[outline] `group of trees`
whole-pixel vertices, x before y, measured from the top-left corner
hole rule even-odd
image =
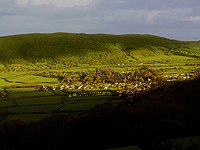
[[[135,86],[136,84],[136,87],[140,85],[143,86],[147,84],[152,87],[154,87],[159,84],[163,82],[164,82],[164,77],[163,79],[162,74],[154,70],[143,67],[144,68],[137,69],[130,71],[120,72],[116,72],[111,69],[105,68],[97,68],[95,71],[91,72],[59,72],[61,73],[53,72],[45,72],[41,74],[37,74],[42,76],[49,77],[58,78],[61,84],[75,85],[79,85],[81,84],[87,86],[85,85],[91,86],[98,87],[98,85],[109,85],[113,87],[114,88],[121,86],[127,87],[129,85]]]

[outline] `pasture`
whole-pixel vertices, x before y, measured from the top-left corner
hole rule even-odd
[[[112,71],[120,73],[138,69],[142,67],[146,67],[157,71],[163,74],[179,74],[192,73],[200,68],[200,60],[197,58],[191,58],[180,56],[165,56],[165,58],[161,55],[154,57],[154,56],[146,58],[143,56],[136,58],[141,60],[141,62],[134,63],[127,65],[128,64],[106,65],[96,65],[92,66],[87,64],[81,64],[75,67],[67,67],[57,64],[58,67],[53,69],[45,68],[40,67],[34,70],[32,65],[27,66],[26,70],[17,70],[13,71],[1,66],[4,70],[0,72],[0,91],[6,88],[8,93],[8,97],[0,98],[0,115],[1,122],[9,121],[15,118],[20,118],[31,121],[39,120],[53,113],[69,113],[78,114],[86,112],[92,109],[97,106],[105,103],[111,101],[115,101],[114,97],[109,95],[99,96],[68,97],[65,92],[58,90],[58,89],[54,91],[50,90],[36,91],[35,86],[41,86],[60,87],[61,81],[57,77],[49,76],[44,76],[44,73],[52,72],[56,74],[63,73],[71,73],[72,75],[78,73],[82,73],[95,72],[96,69],[99,68],[111,69]],[[35,64],[35,66],[45,66],[46,64],[39,63],[41,64]],[[14,66],[25,66],[19,64]],[[89,90],[95,90],[93,89],[86,89]],[[153,61],[157,60],[157,62]]]
[[[178,74],[187,73],[192,73],[199,69],[200,67],[200,59],[194,58],[189,58],[181,56],[169,56],[169,58],[160,58],[160,61],[155,62],[158,60],[155,56],[154,60],[153,57],[149,60],[148,59],[150,58],[143,58],[146,59],[140,62],[127,65],[128,64],[106,65],[96,65],[92,66],[82,65],[75,67],[65,68],[65,67],[57,69],[41,69],[33,71],[27,71],[29,70],[21,71],[9,71],[5,69],[5,71],[1,71],[0,74],[0,90],[4,87],[10,88],[21,87],[28,87],[40,85],[45,85],[58,86],[60,83],[57,78],[53,77],[46,77],[42,76],[43,71],[44,72],[46,73],[51,72],[59,73],[66,72],[77,73],[77,72],[81,73],[88,72],[95,72],[96,68],[101,68],[110,69],[116,72],[124,72],[133,70],[138,69],[142,67],[147,67],[154,70],[157,70],[165,74],[178,73]]]
[[[39,72],[37,71],[33,72],[33,71],[22,72],[18,71],[10,71],[8,72],[4,72],[0,73],[0,89],[2,89],[4,87],[10,88],[21,87],[32,87],[40,84],[49,85],[58,85],[59,83],[57,78],[50,78],[34,75]]]
[[[65,93],[67,92],[55,91],[56,92],[48,91],[37,91],[36,92],[34,88],[18,88],[14,89],[8,89],[8,93],[9,93],[8,97],[4,98],[0,98],[0,115],[1,122],[5,122],[15,118],[21,118],[30,121],[34,121],[42,119],[44,117],[49,115],[53,113],[82,113],[86,112],[90,110],[96,106],[110,101],[114,101],[113,97],[108,95],[100,96],[93,96],[77,97],[79,96],[70,97]],[[77,91],[74,91],[70,93],[74,93]]]

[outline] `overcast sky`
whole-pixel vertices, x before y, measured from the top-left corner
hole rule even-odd
[[[0,0],[0,36],[27,33],[44,33],[55,32],[98,33],[121,34],[152,34],[180,40],[200,40],[200,0]]]

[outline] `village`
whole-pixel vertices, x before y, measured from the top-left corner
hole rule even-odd
[[[0,92],[0,98],[4,98],[8,96],[8,93],[6,89],[4,89],[4,90]]]
[[[193,73],[177,74],[178,73],[170,74],[166,74],[155,71],[151,69],[141,69],[128,72],[120,72],[122,73],[112,71],[111,69],[106,69],[98,68],[95,72],[83,73],[72,73],[68,72],[68,73],[64,72],[60,73],[50,72],[46,73],[44,72],[43,71],[42,76],[47,77],[52,77],[56,78],[60,81],[60,85],[56,87],[52,87],[52,91],[58,89],[62,91],[73,90],[118,90],[132,92],[143,91],[158,87],[158,86],[167,82],[189,80],[193,79],[198,76],[197,73]],[[37,90],[47,90],[50,88],[45,86],[43,88],[41,87]]]
[[[103,95],[133,95],[138,92],[145,91],[156,88],[168,82],[173,82],[177,81],[190,80],[196,77],[197,75],[196,73],[178,74],[159,74],[153,70],[147,69],[141,70],[137,70],[133,72],[128,72],[116,73],[111,70],[107,69],[100,69],[95,72],[78,74],[70,73],[57,73],[59,74],[51,73],[47,73],[42,75],[57,78],[60,80],[60,85],[55,86],[43,85],[39,85],[35,86],[35,92],[44,91],[51,91],[55,94],[59,93],[55,91],[61,91],[67,93],[68,97],[82,96]],[[5,87],[0,93],[0,98],[8,97],[9,93]]]

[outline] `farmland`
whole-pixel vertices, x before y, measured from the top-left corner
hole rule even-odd
[[[58,95],[52,95],[52,91],[35,91],[31,88],[25,90],[21,89],[10,89],[12,95],[19,98],[14,99],[7,97],[7,99],[3,98],[1,102],[2,105],[1,110],[8,111],[7,116],[0,125],[2,141],[0,141],[4,146],[10,148],[10,141],[13,147],[23,147],[33,149],[44,147],[50,149],[55,149],[59,146],[70,149],[113,149],[123,147],[127,148],[148,149],[150,148],[155,149],[178,148],[180,149],[199,148],[199,105],[199,96],[200,76],[191,80],[169,82],[164,86],[139,93],[132,98],[116,95],[109,95],[113,92],[103,91],[62,91],[54,90]],[[100,95],[91,95],[95,93],[100,93]],[[89,97],[80,95],[90,95]],[[36,96],[32,97],[33,92]],[[47,92],[45,96],[43,92]]]
[[[41,118],[49,115],[52,113],[61,113],[59,112],[68,113],[84,113],[84,111],[88,111],[95,107],[95,106],[108,102],[112,100],[112,102],[114,101],[112,96],[108,93],[110,95],[108,95],[104,92],[105,94],[100,96],[96,95],[88,97],[89,96],[81,96],[83,97],[75,96],[71,97],[68,93],[59,91],[35,91],[35,88],[19,88],[17,89],[8,89],[8,93],[9,93],[8,97],[4,98],[1,98],[0,104],[1,120],[3,122],[16,118],[21,118],[26,119],[30,121],[33,121],[41,119]],[[88,91],[79,91],[80,94],[81,93],[88,93]],[[73,91],[70,95],[77,93],[78,91]]]
[[[112,93],[109,94],[109,90],[114,91],[120,91],[127,95],[133,95],[136,93],[158,87],[159,84],[164,83],[168,80],[178,81],[192,79],[198,75],[197,68],[196,66],[190,66],[195,70],[181,67],[181,69],[174,69],[173,65],[168,68],[165,64],[159,65],[153,67],[146,65],[146,67],[136,66],[132,69],[127,69],[127,66],[123,67],[111,67],[95,68],[97,67],[90,68],[86,68],[83,70],[77,68],[73,70],[63,71],[58,70],[36,71],[29,71],[25,72],[15,71],[6,71],[1,73],[1,85],[2,91],[6,90],[7,95],[0,98],[0,105],[1,123],[14,119],[19,118],[25,119],[31,121],[39,120],[52,114],[53,113],[69,113],[75,115],[81,114],[87,112],[100,105],[111,102],[121,102],[121,100]],[[166,70],[165,74],[160,70]],[[104,94],[107,90],[108,95]],[[98,93],[99,89],[102,94]],[[175,71],[173,73],[169,71]]]
[[[7,114],[6,119],[23,116],[29,120],[33,120],[52,113],[60,111],[83,111],[92,109],[94,107],[110,100],[108,96],[101,96],[71,97],[65,98],[64,91],[74,91],[117,90],[122,92],[131,93],[136,93],[158,87],[158,85],[167,81],[175,81],[190,80],[196,77],[199,71],[200,65],[200,56],[199,49],[200,43],[197,41],[178,41],[150,35],[126,35],[82,34],[60,33],[55,33],[51,34],[32,34],[0,37],[0,50],[1,54],[0,58],[0,89],[3,93],[5,89],[9,94],[0,98],[0,106],[1,114]]]
[[[125,147],[133,145],[137,145],[145,150],[145,146],[160,149],[169,146],[179,148],[172,139],[199,135],[199,113],[200,57],[200,41],[179,41],[151,35],[132,35],[84,34],[62,33],[53,33],[51,34],[31,34],[0,37],[0,140],[0,145],[9,149],[11,141],[13,147],[28,147],[31,149],[38,149],[38,143],[42,144],[45,149],[50,149],[55,146],[61,145],[69,149],[78,149],[82,148],[91,149],[100,149],[120,147]],[[198,146],[193,143],[191,141],[192,146]]]

